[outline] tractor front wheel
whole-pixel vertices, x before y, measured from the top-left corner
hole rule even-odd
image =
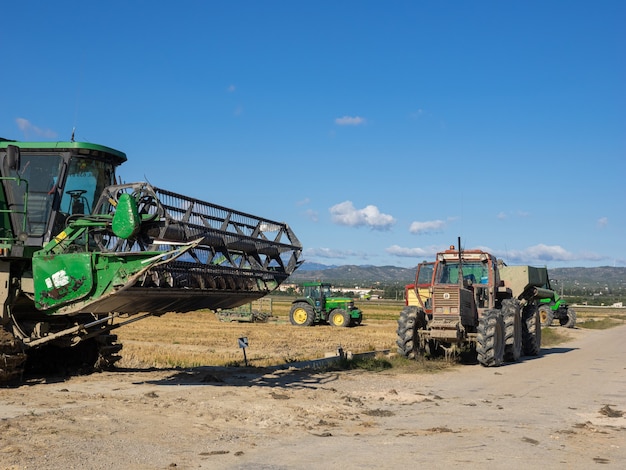
[[[505,330],[503,318],[499,311],[495,310],[487,310],[480,319],[477,331],[477,344],[476,349],[478,362],[485,367],[496,367],[501,365],[504,359],[505,341]]]
[[[424,311],[415,306],[406,306],[400,314],[398,321],[397,334],[397,338],[396,342],[399,354],[409,359],[414,359],[425,352],[421,344],[419,334],[419,330],[424,330],[427,325],[426,316]]]
[[[576,323],[576,312],[572,308],[568,308],[566,316],[564,317],[559,318],[559,321],[560,325],[566,328],[574,328],[574,327]]]
[[[553,322],[554,318],[554,314],[550,306],[546,304],[542,304],[544,305],[539,306],[539,315],[542,327],[549,327]]]
[[[346,310],[337,308],[331,311],[329,315],[329,323],[333,326],[342,327],[346,327],[350,326],[351,320],[350,314]]]
[[[314,310],[312,306],[305,302],[296,302],[291,307],[289,316],[291,324],[297,326],[310,326],[314,323],[315,315]]]

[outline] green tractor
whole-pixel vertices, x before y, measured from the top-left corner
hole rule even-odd
[[[350,298],[333,296],[331,290],[331,284],[319,282],[307,282],[303,284],[303,297],[297,299],[293,301],[289,317],[292,325],[301,326],[310,326],[319,323],[327,323],[334,326],[343,327],[357,326],[361,324],[363,316],[362,311],[354,305],[354,301]]]
[[[553,292],[553,296],[548,298],[543,298],[539,300],[539,310],[541,321],[541,325],[544,327],[550,326],[556,318],[559,321],[559,325],[566,328],[574,328],[576,323],[576,314],[575,310],[568,306],[564,300],[555,292]]]

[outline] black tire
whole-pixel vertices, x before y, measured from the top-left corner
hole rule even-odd
[[[427,357],[432,359],[444,356],[445,355],[445,351],[441,343],[437,340],[431,339],[426,341],[423,347],[422,353]]]
[[[522,333],[523,353],[527,356],[535,356],[539,355],[541,344],[541,323],[539,309],[536,305],[530,304],[524,310],[522,321]]]
[[[351,318],[349,313],[345,309],[335,308],[330,313],[328,318],[328,322],[333,326],[340,327],[349,327],[351,324]]]
[[[115,369],[115,363],[121,359],[121,357],[118,353],[122,350],[123,345],[117,342],[118,337],[114,334],[103,334],[94,338],[97,344],[98,356],[93,366],[95,371],[109,371]]]
[[[502,301],[502,315],[504,320],[505,332],[505,345],[504,360],[508,362],[517,362],[520,358],[522,354],[522,330],[521,307],[519,302],[515,299],[507,299]]]
[[[576,313],[572,308],[568,308],[567,311],[567,315],[568,316],[559,318],[559,322],[562,327],[570,328],[574,328],[576,323]]]
[[[418,331],[426,328],[426,316],[424,311],[414,306],[406,306],[402,311],[398,320],[397,335],[397,339],[396,343],[398,347],[398,353],[403,356],[409,359],[414,359],[418,355],[422,353]]]
[[[542,327],[550,327],[553,322],[554,318],[554,314],[551,308],[548,304],[541,304],[538,309],[540,318],[540,322]]]
[[[504,321],[502,316],[498,310],[486,310],[480,319],[477,331],[477,343],[476,350],[478,362],[483,366],[488,367],[497,367],[501,365],[504,359],[505,340],[504,342],[505,332]]]
[[[289,316],[291,324],[297,326],[311,326],[314,322],[315,317],[315,313],[313,307],[306,302],[295,302],[291,307]]]
[[[16,384],[21,381],[27,356],[22,350],[21,346],[12,333],[0,326],[0,385]]]

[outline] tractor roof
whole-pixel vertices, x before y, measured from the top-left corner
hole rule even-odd
[[[17,146],[21,149],[45,150],[54,151],[69,150],[80,155],[98,157],[112,160],[117,165],[124,163],[127,159],[126,154],[122,152],[109,147],[91,143],[83,142],[66,141],[56,142],[30,142],[16,141],[0,138],[0,149],[4,149],[11,145]]]

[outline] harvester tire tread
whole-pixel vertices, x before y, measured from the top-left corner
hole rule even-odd
[[[0,385],[9,385],[15,383],[19,383],[22,377],[27,357],[12,333],[0,326]]]
[[[541,344],[541,321],[539,312],[539,308],[531,304],[524,309],[522,321],[522,333],[523,353],[527,356],[535,356],[539,355]]]
[[[508,362],[517,362],[520,358],[522,354],[522,331],[521,308],[520,303],[515,299],[505,299],[502,303],[502,315],[504,320],[505,332],[505,345],[504,360]]]
[[[123,346],[123,345],[117,342],[117,335],[111,334],[104,334],[96,337],[98,356],[94,363],[93,367],[94,371],[109,371],[115,369],[115,363],[121,359],[119,353]]]
[[[504,359],[505,339],[505,329],[503,317],[498,310],[487,310],[480,319],[477,331],[477,342],[476,349],[478,362],[483,366],[488,367],[497,367],[501,365]]]

